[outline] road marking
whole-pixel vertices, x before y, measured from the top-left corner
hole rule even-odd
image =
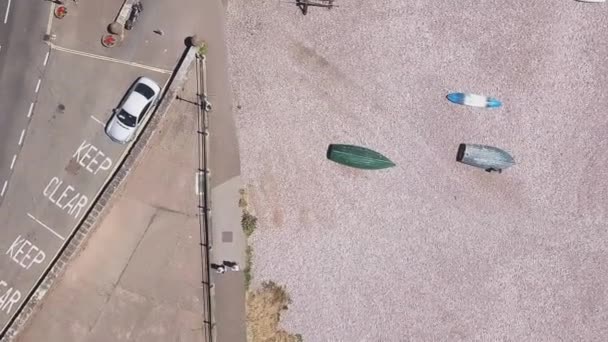
[[[50,35],[51,34],[51,30],[52,22],[54,14],[55,7],[55,3],[53,2],[51,5],[48,19],[46,31],[46,35]]]
[[[42,194],[52,203],[61,209],[67,212],[68,215],[77,218],[79,217],[82,209],[85,208],[88,202],[88,198],[84,195],[76,191],[74,187],[66,183],[57,177],[53,177],[44,189]]]
[[[26,214],[33,220],[38,223],[42,226],[48,230],[60,239],[63,240],[65,240],[65,238],[56,232],[48,226],[39,220],[29,213]]]
[[[43,66],[46,66],[47,63],[49,58],[50,52],[51,51],[47,51],[47,52],[44,59]]]
[[[27,116],[28,118],[31,117],[33,110],[34,105],[33,101],[30,105],[29,110]]]
[[[5,193],[7,187],[8,181],[5,181],[3,187],[2,186],[2,191],[0,193],[0,197],[3,197]]]
[[[105,124],[103,122],[92,115],[90,117],[95,121],[103,126],[105,126]]]
[[[23,129],[21,133],[21,134],[18,145],[21,146],[23,142],[25,131],[25,129]]]
[[[35,93],[39,93],[38,92],[40,88],[41,83],[41,79],[38,79],[37,84],[35,89]]]
[[[10,166],[10,170],[12,170],[14,167],[14,165],[16,161],[17,155],[15,154],[12,159],[12,161]]]
[[[74,54],[86,57],[107,61],[141,68],[161,73],[167,74],[171,74],[172,71],[145,65],[133,62],[126,61],[109,57],[94,54],[61,47],[50,42],[50,47],[56,50]]]
[[[45,260],[46,254],[37,246],[31,241],[19,235],[9,247],[4,254],[9,256],[9,258],[24,269],[28,269],[34,264],[40,264]]]
[[[112,165],[112,160],[98,148],[91,143],[87,143],[84,139],[83,141],[72,156],[72,157],[77,163],[88,171],[95,175],[100,171],[105,171],[109,170]]]
[[[8,0],[5,16],[4,20],[4,24],[6,24],[8,19],[10,9],[11,1],[12,0]]]

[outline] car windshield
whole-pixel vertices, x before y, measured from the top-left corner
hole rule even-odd
[[[144,84],[140,83],[136,86],[135,91],[136,92],[142,95],[147,99],[149,99],[155,95],[154,91],[148,86]]]
[[[130,114],[123,109],[116,115],[121,123],[129,127],[135,127],[136,123],[136,117]]]

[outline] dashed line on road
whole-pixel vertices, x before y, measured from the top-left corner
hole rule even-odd
[[[18,145],[20,146],[22,145],[25,133],[25,129],[23,129],[20,136]]]
[[[35,89],[35,93],[39,93],[38,92],[40,88],[41,83],[41,79],[39,78],[37,82],[36,88]]]
[[[10,166],[10,170],[13,170],[17,157],[17,154],[15,154],[12,159],[11,165]]]
[[[92,115],[90,116],[91,118],[92,119],[103,126],[105,126],[105,124],[103,122]]]
[[[101,60],[118,63],[135,67],[137,67],[157,72],[167,74],[171,74],[173,71],[160,68],[150,66],[134,62],[131,62],[109,57],[75,50],[66,48],[50,43],[51,48],[56,50],[74,54],[82,56]]]
[[[5,16],[4,20],[4,24],[6,24],[8,20],[9,12],[10,10],[11,0],[8,0]]]
[[[43,66],[46,66],[47,63],[49,58],[50,52],[51,51],[47,51],[47,52],[44,59]]]
[[[28,112],[27,116],[28,118],[31,117],[33,110],[34,104],[35,103],[31,102]]]
[[[2,191],[0,193],[0,197],[3,197],[5,193],[8,183],[9,182],[5,180],[4,183],[3,188],[2,186]]]
[[[36,222],[45,228],[59,238],[59,239],[64,240],[66,239],[51,228],[39,220],[29,213],[27,213],[28,217],[29,217]]]

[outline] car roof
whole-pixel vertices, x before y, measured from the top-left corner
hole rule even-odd
[[[142,95],[138,93],[134,92],[130,92],[122,107],[126,112],[136,117],[138,117],[145,106],[149,101]]]
[[[146,99],[143,95],[138,93],[134,91],[135,87],[139,84],[144,84],[149,87],[154,91],[157,96],[160,91],[160,88],[155,82],[148,78],[144,77],[139,77],[129,91],[129,93],[122,106],[122,108],[130,114],[134,116],[139,117],[143,109],[150,100]]]

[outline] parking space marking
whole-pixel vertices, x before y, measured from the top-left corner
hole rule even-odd
[[[27,213],[28,217],[29,217],[36,222],[42,226],[53,234],[57,237],[63,241],[65,238],[56,232],[51,228],[39,220],[29,213]]]
[[[20,136],[18,145],[21,146],[23,142],[25,131],[25,129],[23,129]]]
[[[50,52],[51,51],[47,51],[47,52],[44,59],[43,66],[46,66],[47,63],[49,58]]]
[[[54,16],[55,4],[53,1],[50,8],[49,14],[46,31],[46,35],[50,35],[51,33],[51,29],[52,21]]]
[[[7,187],[8,181],[6,181],[5,179],[4,184],[2,188],[2,191],[0,193],[0,197],[3,197],[5,193]]]
[[[35,93],[39,93],[38,92],[40,88],[41,83],[41,79],[39,78],[37,82],[36,88],[35,89]]]
[[[12,0],[8,0],[5,16],[4,20],[4,24],[6,24],[8,19],[10,9],[11,1]]]
[[[31,102],[28,112],[27,116],[28,118],[31,117],[33,110],[34,104],[35,103]]]
[[[171,74],[172,71],[145,65],[133,62],[126,61],[109,57],[94,54],[61,47],[50,42],[50,47],[56,50],[74,54],[82,56],[116,63],[137,67],[153,71],[166,74]]]
[[[17,155],[15,154],[12,159],[12,161],[10,166],[10,170],[12,170],[14,167],[14,165],[16,161]]]
[[[105,124],[103,122],[92,115],[90,117],[95,121],[103,126],[105,126]]]

